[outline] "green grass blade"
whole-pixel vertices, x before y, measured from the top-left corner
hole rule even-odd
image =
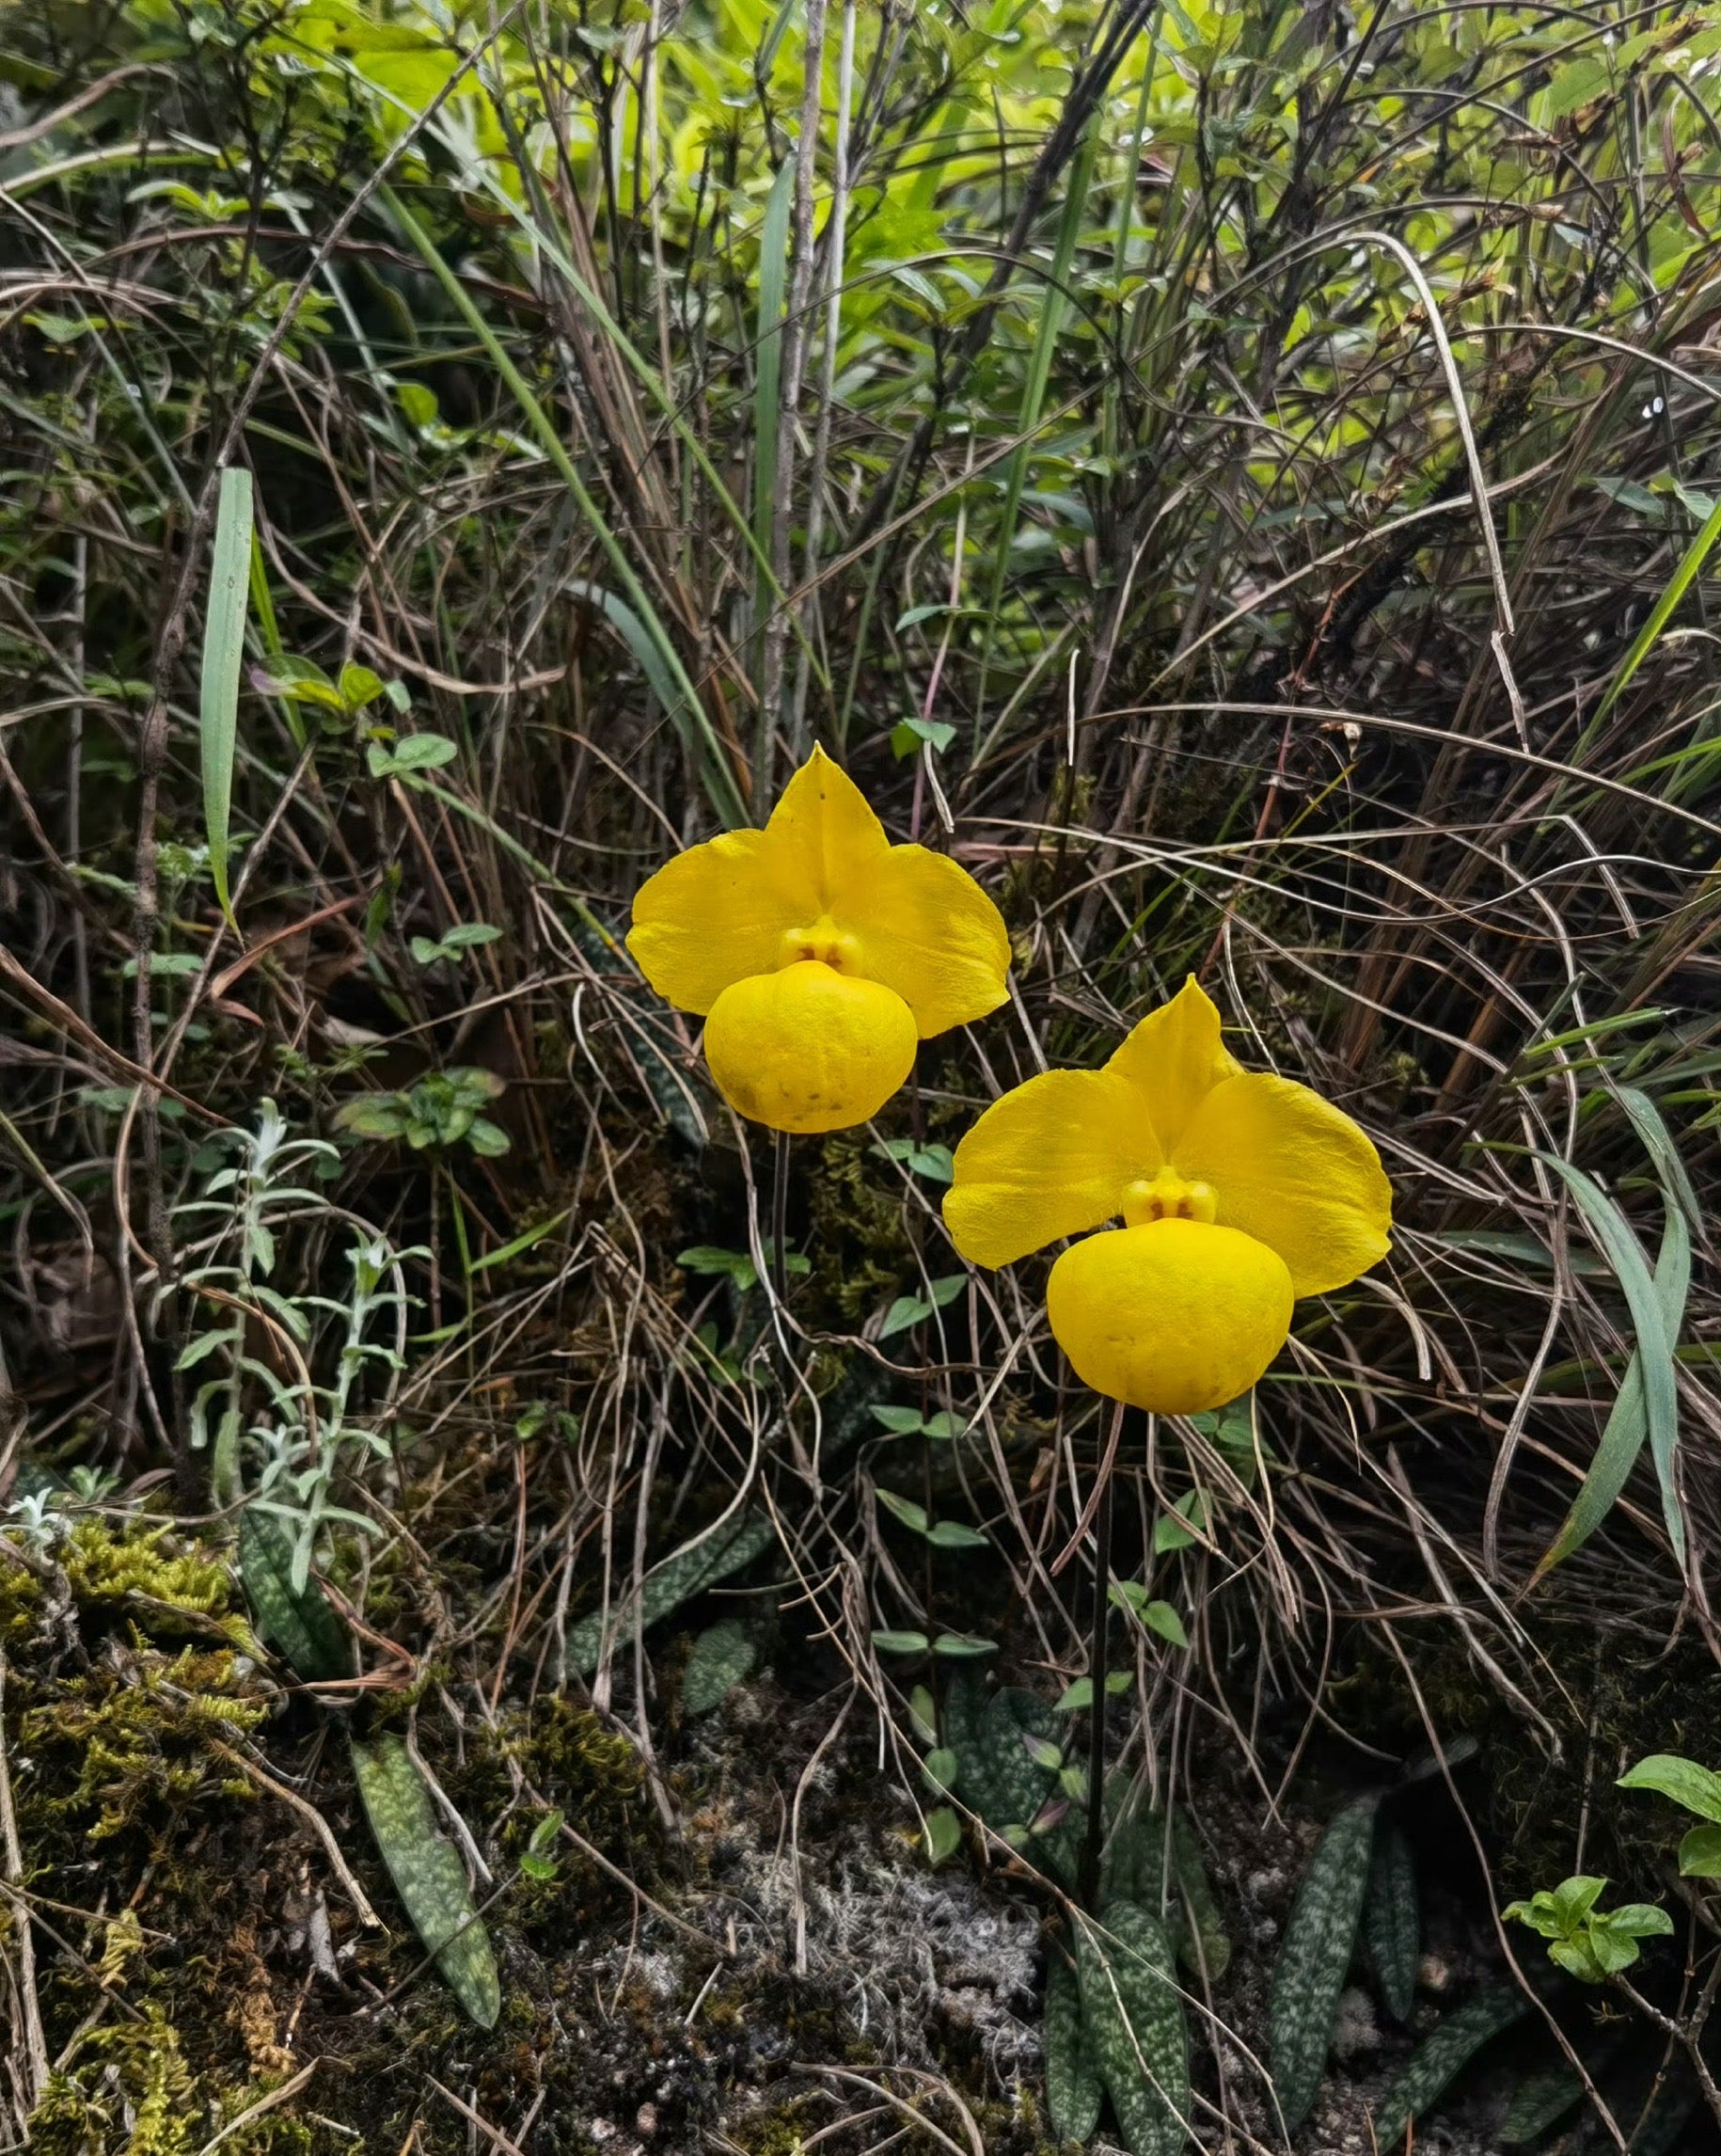
[[[235,465],[221,471],[201,665],[199,728],[204,817],[212,875],[221,911],[231,920],[229,876],[230,806],[237,736],[237,704],[244,650],[253,527],[253,490],[250,470]]]
[[[1641,1355],[1634,1351],[1589,1469],[1558,1535],[1537,1565],[1531,1584],[1586,1543],[1607,1516],[1634,1467],[1647,1433]],[[1681,1216],[1670,1214],[1654,1275],[1655,1288],[1672,1335],[1682,1319],[1689,1275],[1689,1242]]]
[[[569,489],[583,518],[613,567],[632,610],[655,650],[666,678],[673,684],[686,726],[682,737],[713,808],[732,827],[747,824],[749,817],[727,751],[718,736],[671,641],[625,552],[568,454],[550,418],[483,315],[420,225],[391,189],[378,189],[379,198],[479,341],[511,391],[547,456]]]
[[[1655,1165],[1669,1207],[1677,1205],[1693,1229],[1701,1224],[1701,1211],[1690,1176],[1660,1113],[1648,1095],[1635,1087],[1620,1086],[1618,1097]]]
[[[566,589],[590,601],[604,616],[628,648],[674,731],[686,739],[695,724],[684,692],[665,660],[661,647],[634,610],[608,589],[583,579],[569,579]]]
[[[1591,737],[1660,638],[1667,623],[1702,567],[1721,533],[1721,502],[1717,502],[1694,538],[1635,639],[1591,720],[1586,737]]]
[[[1580,1544],[1612,1507],[1647,1435],[1661,1482],[1664,1515],[1677,1556],[1683,1562],[1686,1537],[1672,1471],[1677,1435],[1677,1390],[1673,1355],[1689,1285],[1690,1242],[1682,1213],[1671,1203],[1655,1272],[1652,1276],[1633,1232],[1614,1203],[1585,1171],[1556,1155],[1540,1155],[1568,1186],[1624,1292],[1638,1341],[1592,1466],[1566,1525],[1537,1568],[1538,1578]]]

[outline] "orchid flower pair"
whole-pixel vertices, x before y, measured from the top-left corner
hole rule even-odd
[[[1141,1021],[1101,1070],[1045,1071],[995,1102],[960,1141],[942,1212],[958,1253],[991,1269],[1073,1236],[1051,1268],[1047,1297],[1050,1325],[1081,1380],[1113,1400],[1155,1412],[1191,1415],[1246,1393],[1285,1345],[1295,1299],[1347,1285],[1389,1249],[1391,1190],[1372,1143],[1351,1118],[1301,1084],[1242,1070],[1221,1043],[1219,1012],[1192,976],[1174,999]],[[916,845],[892,845],[862,795],[838,766],[817,750],[789,784],[764,830],[731,831],[673,859],[638,892],[628,946],[655,991],[705,1021],[705,1054],[718,1090],[743,1116],[782,1132],[830,1132],[871,1119],[909,1075],[919,1040],[985,1015],[1008,999],[1009,939],[996,906],[959,864]]]

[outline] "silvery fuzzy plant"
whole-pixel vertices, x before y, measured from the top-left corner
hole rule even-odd
[[[182,1370],[214,1364],[216,1372],[198,1387],[190,1407],[190,1442],[212,1451],[212,1483],[218,1503],[247,1502],[281,1522],[292,1541],[291,1585],[295,1595],[305,1591],[321,1532],[333,1522],[374,1532],[367,1516],[331,1501],[339,1476],[388,1451],[375,1424],[386,1419],[387,1399],[368,1417],[357,1417],[359,1381],[368,1365],[381,1367],[390,1383],[403,1368],[407,1296],[400,1268],[405,1257],[366,1223],[355,1221],[348,1291],[343,1299],[308,1292],[287,1295],[271,1285],[280,1230],[292,1223],[329,1213],[329,1200],[300,1179],[339,1160],[337,1149],[324,1140],[293,1137],[274,1101],[263,1101],[255,1131],[223,1131],[211,1142],[239,1156],[209,1176],[202,1197],[177,1207],[175,1217],[213,1221],[182,1283],[216,1320],[193,1336],[179,1357]],[[275,1355],[253,1353],[258,1327],[271,1336]],[[392,1342],[373,1337],[392,1319]]]
[[[292,1137],[274,1102],[263,1102],[255,1132],[224,1131],[214,1143],[238,1154],[208,1178],[203,1196],[178,1208],[178,1216],[213,1222],[182,1282],[218,1321],[186,1343],[180,1367],[216,1366],[192,1402],[192,1443],[213,1448],[212,1479],[219,1504],[240,1504],[238,1563],[259,1632],[308,1687],[342,1682],[354,1673],[349,1629],[309,1576],[323,1532],[336,1523],[375,1534],[371,1519],[331,1500],[338,1478],[387,1452],[388,1389],[404,1365],[407,1296],[401,1267],[409,1256],[360,1220],[347,1255],[351,1275],[345,1297],[282,1293],[271,1285],[280,1229],[335,1210],[301,1178],[339,1158],[326,1141]],[[502,2003],[495,1955],[461,1855],[439,1827],[421,1767],[396,1732],[364,1735],[348,1729],[349,1752],[367,1820],[413,1926],[466,2012],[483,2027],[494,2026]],[[521,1867],[549,1877],[559,1814],[543,1820]],[[362,1414],[361,1381],[369,1365],[386,1372],[384,1397]],[[254,1326],[271,1334],[277,1357],[251,1353]],[[392,1344],[372,1336],[392,1321]]]

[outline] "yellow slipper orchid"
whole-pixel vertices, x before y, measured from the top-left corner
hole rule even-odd
[[[1050,1324],[1081,1380],[1106,1396],[1156,1413],[1189,1414],[1217,1407],[1247,1391],[1272,1361],[1287,1338],[1294,1299],[1347,1285],[1388,1251],[1392,1192],[1373,1144],[1351,1118],[1300,1083],[1243,1070],[1221,1044],[1219,1012],[1192,976],[1176,997],[1142,1021],[1100,1070],[1051,1071],[1029,1080],[987,1109],[960,1142],[942,1212],[958,1252],[982,1266],[1000,1267],[1062,1237],[1084,1235],[1055,1260],[1047,1291]],[[1121,1231],[1086,1235],[1121,1215]]]
[[[997,907],[957,863],[917,845],[892,845],[860,791],[818,748],[789,783],[764,829],[728,832],[668,862],[636,895],[627,945],[653,988],[675,1007],[705,1018],[706,1058],[720,1093],[744,1116],[782,1132],[820,1133],[850,1127],[873,1117],[909,1075],[918,1040],[985,1015],[1005,1000],[1010,942]]]

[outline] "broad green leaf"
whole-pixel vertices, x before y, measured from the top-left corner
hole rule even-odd
[[[304,1683],[320,1683],[352,1675],[354,1648],[346,1626],[314,1581],[295,1590],[292,1584],[294,1544],[283,1521],[249,1504],[240,1514],[238,1535],[239,1570],[261,1636],[282,1656]]]
[[[1377,1834],[1365,1907],[1363,1928],[1384,2004],[1396,2021],[1407,2023],[1414,2007],[1416,1980],[1421,1950],[1420,1905],[1413,1861],[1408,1841],[1398,1829],[1388,1825]]]
[[[1180,1616],[1172,1605],[1156,1599],[1147,1603],[1141,1612],[1143,1623],[1146,1627],[1176,1647],[1188,1650],[1190,1642]]]
[[[876,1493],[881,1505],[901,1522],[918,1533],[925,1535],[929,1521],[927,1511],[916,1502],[880,1486]]]
[[[915,1629],[874,1629],[870,1636],[874,1646],[881,1653],[896,1655],[924,1654],[930,1647],[929,1636]]]
[[[959,1760],[955,1751],[948,1747],[936,1747],[927,1752],[923,1763],[923,1771],[930,1785],[941,1791],[949,1791],[956,1786],[959,1774]]]
[[[1617,1786],[1629,1789],[1649,1789],[1661,1794],[1706,1821],[1721,1823],[1721,1774],[1678,1755],[1659,1754],[1645,1757],[1617,1781]]]
[[[1074,1966],[1055,1947],[1050,1949],[1045,2010],[1044,2052],[1048,2113],[1059,2144],[1088,2141],[1097,2125],[1102,2096],[1100,2078],[1087,2038],[1078,1977]]]
[[[925,1539],[935,1547],[953,1549],[971,1549],[990,1546],[987,1535],[959,1522],[943,1520],[934,1523],[925,1532]]]
[[[1692,1829],[1682,1839],[1678,1854],[1681,1876],[1710,1879],[1721,1878],[1721,1825],[1705,1824]]]
[[[960,1848],[962,1832],[960,1820],[955,1810],[946,1806],[940,1806],[928,1813],[924,1820],[924,1844],[929,1863],[936,1868]]]
[[[630,1637],[636,1621],[642,1630],[661,1620],[697,1593],[750,1563],[775,1541],[775,1530],[767,1515],[747,1513],[719,1533],[681,1548],[646,1575],[640,1600],[592,1612],[569,1629],[566,1649],[569,1665],[584,1676],[596,1670],[607,1639],[620,1641]]]
[[[1169,1942],[1160,1921],[1136,1905],[1114,1901],[1102,1910],[1097,1924],[1082,1918],[1076,1933],[1076,1957],[1084,2026],[1092,2053],[1131,2156],[1176,2156],[1184,2145],[1191,2110],[1187,2029]]]

